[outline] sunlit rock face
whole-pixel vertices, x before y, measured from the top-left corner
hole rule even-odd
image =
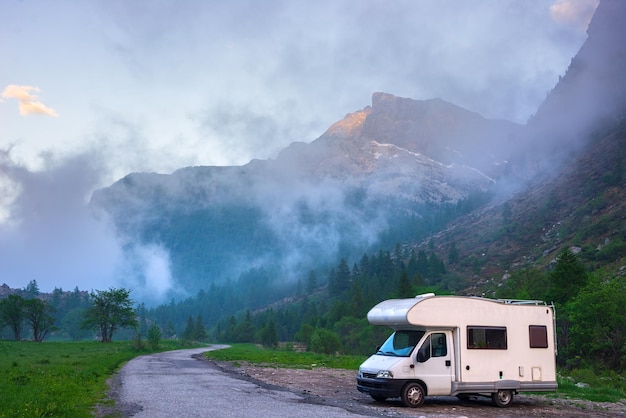
[[[520,129],[519,125],[504,121],[488,120],[479,115],[439,99],[421,101],[398,97],[384,93],[373,93],[371,106],[350,114],[330,127],[321,137],[309,144],[295,143],[281,152],[275,162],[277,168],[293,170],[299,178],[333,181],[364,188],[375,194],[392,195],[421,202],[456,202],[475,190],[486,190],[503,171],[509,156],[508,145]]]

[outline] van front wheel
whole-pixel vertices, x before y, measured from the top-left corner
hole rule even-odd
[[[404,386],[401,396],[402,402],[405,406],[414,408],[419,407],[424,403],[425,393],[423,386],[417,383],[409,383]]]
[[[499,407],[506,407],[510,405],[513,399],[513,392],[510,390],[499,390],[492,394],[492,400],[495,405]]]

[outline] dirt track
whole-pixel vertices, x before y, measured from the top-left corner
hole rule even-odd
[[[217,362],[218,366],[242,377],[272,385],[286,388],[294,393],[313,398],[319,398],[321,402],[338,406],[356,404],[366,406],[377,416],[412,417],[422,416],[431,417],[583,417],[626,417],[626,403],[601,403],[578,400],[555,399],[536,395],[517,395],[512,405],[505,409],[495,407],[488,398],[476,398],[462,401],[454,397],[428,397],[423,407],[415,409],[402,407],[399,400],[391,400],[384,403],[375,402],[367,395],[358,392],[356,388],[356,377],[354,371],[323,368],[309,370],[251,366],[244,364],[236,368],[226,362]]]

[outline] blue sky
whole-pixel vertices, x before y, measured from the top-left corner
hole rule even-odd
[[[71,262],[45,285],[39,271],[25,266],[21,258],[31,239],[38,241],[44,254],[48,245],[59,246],[58,238],[46,244],[47,226],[68,222],[67,228],[80,234],[73,240],[80,243],[89,229],[80,223],[73,225],[68,213],[78,212],[95,188],[106,186],[129,172],[143,171],[167,173],[189,165],[241,165],[255,158],[268,159],[293,141],[312,141],[344,115],[369,105],[372,93],[380,91],[415,99],[441,98],[487,117],[525,122],[556,83],[586,38],[586,28],[598,0],[359,0],[281,1],[49,0],[5,0],[0,3],[0,159],[0,251],[13,253],[15,261],[0,261],[0,280],[21,288],[35,277],[46,289],[66,276],[65,289],[76,281]],[[59,195],[73,210],[46,210],[59,205]]]

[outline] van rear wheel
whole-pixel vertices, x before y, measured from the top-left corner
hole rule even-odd
[[[405,406],[414,408],[422,406],[424,402],[425,395],[425,391],[422,385],[415,383],[408,383],[403,388],[401,396],[402,402]]]
[[[495,405],[499,407],[506,407],[510,405],[513,399],[513,394],[512,390],[499,390],[492,394],[492,400]]]

